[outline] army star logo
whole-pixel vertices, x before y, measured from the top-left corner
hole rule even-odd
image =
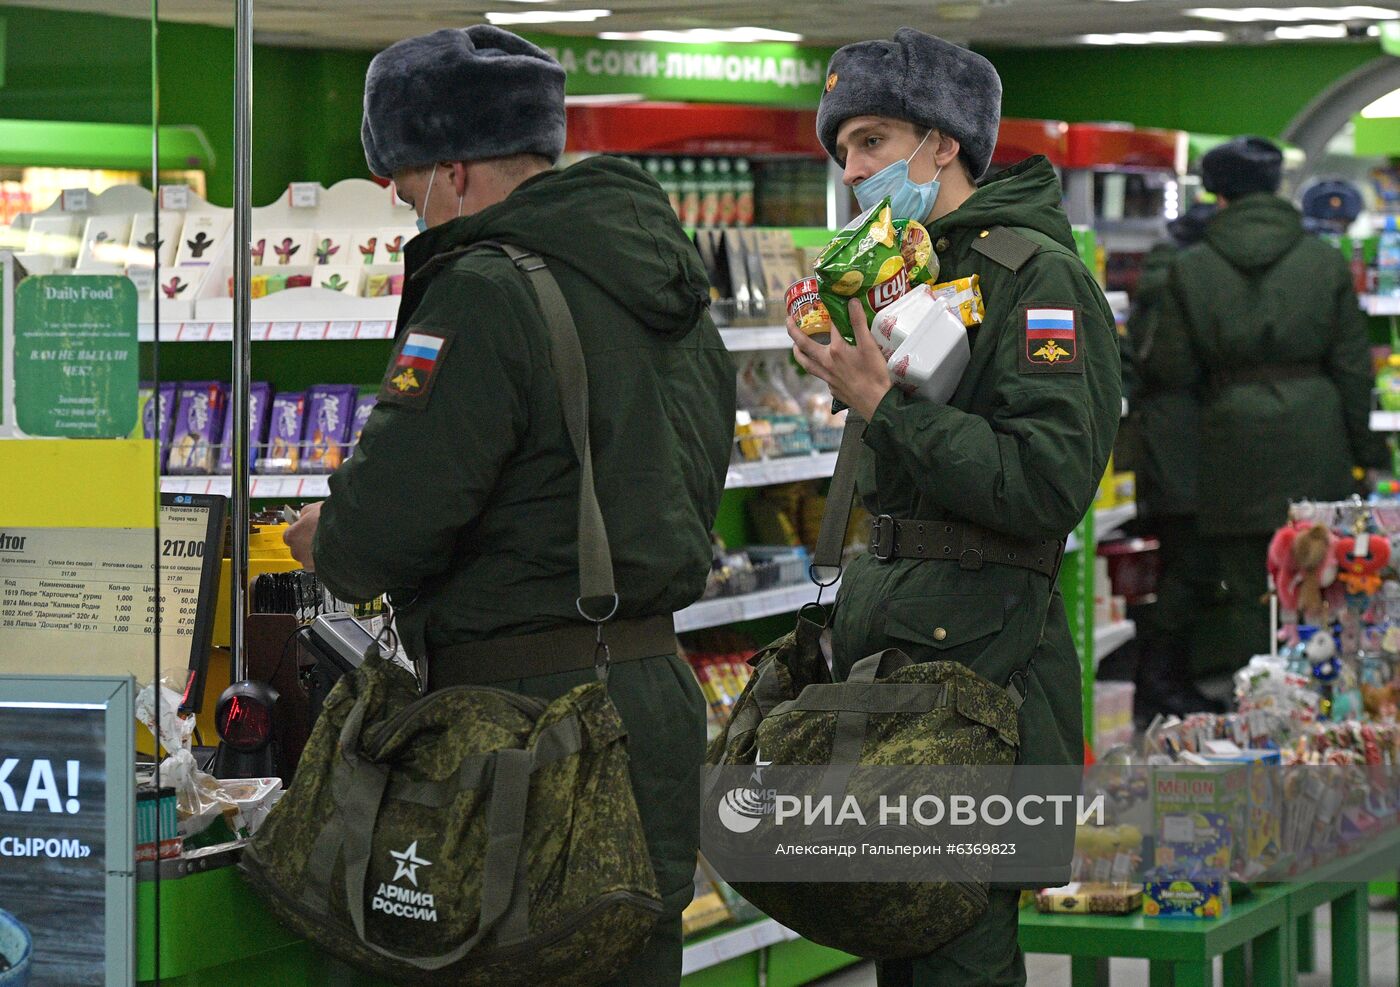
[[[1069,358],[1071,354],[1060,346],[1056,341],[1050,340],[1032,355],[1042,359],[1047,363],[1054,364],[1060,360]]]
[[[406,877],[416,888],[418,884],[416,871],[419,866],[431,866],[431,862],[417,857],[417,842],[416,840],[403,851],[399,852],[390,851],[390,856],[396,860],[396,870],[391,882],[397,882],[401,877]]]
[[[419,389],[421,384],[413,368],[405,368],[402,372],[392,378],[390,383],[401,392],[410,393]]]
[[[1074,307],[1025,305],[1022,310],[1024,315],[1024,345],[1020,355],[1020,365],[1022,373],[1069,373],[1082,374],[1084,369],[1078,348],[1078,310]]]
[[[839,81],[839,76],[837,73],[833,73],[828,76],[826,83],[825,90],[828,93],[832,92],[836,87]]]

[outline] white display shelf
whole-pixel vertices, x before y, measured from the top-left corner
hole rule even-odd
[[[270,499],[323,499],[329,496],[328,475],[259,475],[251,477],[250,497]],[[231,477],[226,475],[210,476],[163,476],[161,480],[161,492],[168,493],[213,494],[231,496]]]
[[[1400,297],[1376,295],[1363,295],[1358,298],[1362,308],[1368,315],[1377,316],[1400,316]]]
[[[1400,432],[1400,412],[1372,411],[1370,415],[1370,427],[1373,432]]]
[[[255,321],[251,323],[251,337],[254,342],[361,340],[388,340],[394,337],[395,322],[391,319],[368,320],[302,321]],[[188,321],[160,323],[159,336],[161,342],[230,342],[232,338],[232,324],[228,322]],[[155,325],[142,322],[138,327],[138,340],[151,343],[155,338]]]
[[[1094,638],[1095,652],[1095,668],[1099,665],[1104,658],[1134,639],[1136,632],[1135,622],[1126,620],[1095,628]]]
[[[1095,512],[1095,539],[1101,542],[1105,537],[1117,531],[1125,524],[1137,517],[1136,503],[1122,505]],[[1067,551],[1078,551],[1082,546],[1077,536],[1072,533],[1067,541]]]
[[[719,330],[727,348],[732,352],[744,352],[782,350],[791,348],[792,343],[785,326],[778,326],[729,328]]]
[[[818,589],[808,581],[799,584],[786,586],[751,594],[702,601],[675,614],[675,627],[677,634],[797,612],[807,603],[816,602]],[[839,587],[839,583],[823,591],[823,598],[828,601],[834,599]]]
[[[729,931],[723,932],[684,947],[682,976],[698,972],[783,942],[794,941],[799,938],[798,934],[771,919],[763,919]]]
[[[742,462],[731,464],[726,479],[726,489],[734,489],[756,487],[803,481],[813,479],[829,478],[833,475],[837,454],[833,451],[801,456],[786,457],[752,462]]]

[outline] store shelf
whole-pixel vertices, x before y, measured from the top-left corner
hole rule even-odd
[[[830,478],[833,474],[837,453],[833,451],[803,456],[797,456],[731,464],[726,479],[726,489],[737,489],[803,481],[813,479]]]
[[[1400,432],[1400,412],[1372,411],[1370,415],[1370,427],[1373,432]]]
[[[785,326],[776,326],[721,329],[720,332],[727,348],[733,352],[742,352],[782,350],[791,348],[792,343]]]
[[[785,614],[794,613],[806,604],[816,600],[818,589],[810,583],[806,582],[746,595],[705,600],[677,613],[675,617],[676,633],[682,633]],[[824,590],[824,599],[833,600],[839,588],[839,584]]]
[[[1137,517],[1136,503],[1095,511],[1095,540],[1102,541],[1107,536],[1117,531],[1125,524]],[[1072,533],[1067,542],[1067,551],[1078,551],[1082,546],[1078,537]]]
[[[328,475],[286,475],[282,476],[252,476],[250,487],[250,497],[255,498],[296,500],[303,499],[322,499],[329,496]],[[165,493],[216,494],[229,497],[231,493],[231,477],[225,476],[163,476],[161,480],[161,491]]]
[[[798,934],[771,919],[763,919],[742,927],[717,934],[684,947],[682,975],[688,975],[780,943],[794,941],[799,938]]]
[[[1362,308],[1368,315],[1377,316],[1400,316],[1400,297],[1385,295],[1363,295],[1358,298]]]
[[[253,342],[304,341],[387,340],[394,337],[394,322],[390,320],[341,320],[337,321],[261,321],[251,323],[251,337]],[[232,322],[189,321],[185,322],[162,322],[159,326],[159,338],[161,342],[228,342],[232,340]],[[151,323],[141,323],[138,327],[138,339],[142,342],[152,342],[155,338],[155,326]]]
[[[1126,620],[1095,628],[1094,638],[1095,650],[1095,668],[1107,656],[1134,639],[1136,632],[1135,622]]]

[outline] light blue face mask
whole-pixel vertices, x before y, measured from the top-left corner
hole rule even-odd
[[[941,173],[941,166],[932,181],[921,184],[913,182],[909,176],[909,162],[919,153],[931,134],[930,130],[910,157],[894,162],[856,186],[854,192],[862,211],[868,211],[886,197],[890,197],[892,218],[923,222],[927,220],[937,199],[940,185],[938,178]]]
[[[424,201],[423,214],[416,219],[416,225],[419,232],[426,232],[428,225],[425,218],[429,203],[431,199],[431,194],[438,165],[435,163],[433,167]],[[459,209],[458,216],[461,217],[463,205],[464,196],[459,197]]]

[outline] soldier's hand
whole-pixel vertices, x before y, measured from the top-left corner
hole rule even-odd
[[[788,333],[794,344],[794,354],[800,366],[829,385],[833,396],[869,422],[891,387],[886,359],[873,339],[862,305],[858,299],[851,299],[848,308],[857,345],[849,345],[839,333],[834,333],[829,344],[820,344],[803,334],[791,317],[787,323]]]
[[[299,519],[287,528],[282,537],[289,548],[294,559],[307,571],[315,572],[315,564],[312,550],[313,540],[318,524],[323,502],[309,504],[302,510]]]

